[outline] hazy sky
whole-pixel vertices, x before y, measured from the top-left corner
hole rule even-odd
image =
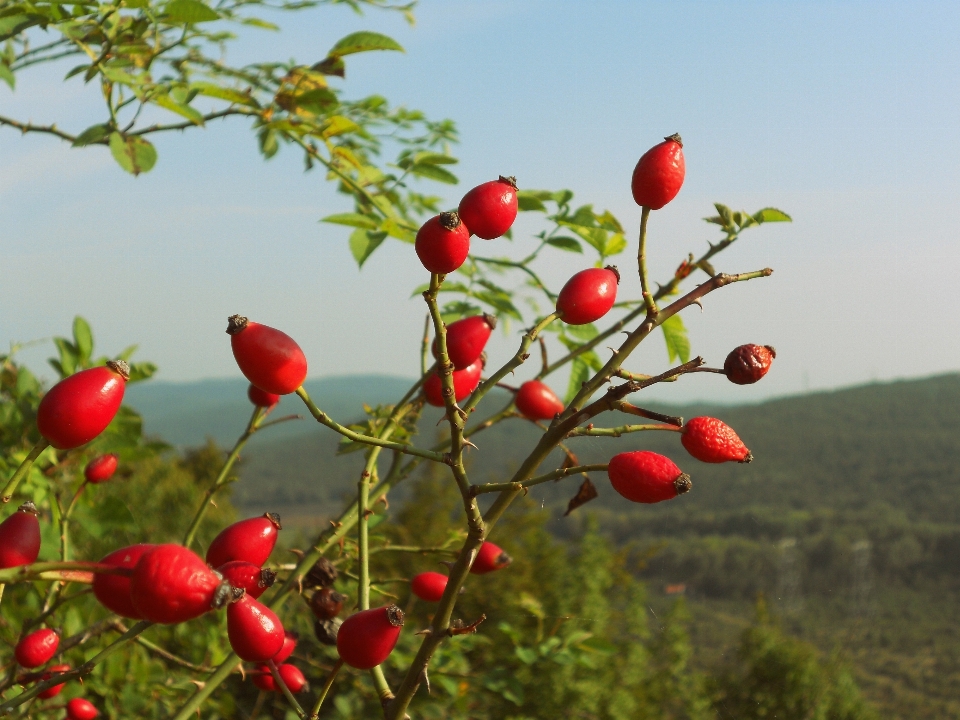
[[[521,188],[572,188],[580,200],[611,209],[634,234],[640,213],[629,195],[629,176],[640,153],[677,130],[684,138],[688,177],[680,196],[651,222],[649,255],[653,277],[666,279],[689,250],[700,254],[720,233],[702,221],[716,200],[749,211],[774,205],[793,215],[795,223],[751,230],[716,266],[727,273],[773,266],[773,277],[725,289],[684,314],[696,352],[718,365],[731,347],[746,342],[776,345],[779,358],[765,382],[737,389],[718,376],[698,375],[666,389],[671,399],[751,399],[897,377],[910,377],[960,369],[956,269],[960,264],[956,214],[960,195],[960,4],[944,2],[571,2],[422,0],[414,29],[392,14],[328,8],[281,17],[282,33],[247,32],[231,59],[317,61],[338,38],[360,28],[394,35],[408,52],[348,57],[347,95],[375,93],[460,124],[460,187],[439,189],[453,207],[467,188],[501,174],[516,174]],[[304,175],[300,156],[289,150],[267,163],[260,158],[247,122],[239,120],[156,139],[161,158],[153,171],[135,180],[121,171],[103,148],[73,150],[53,138],[0,131],[0,343],[67,334],[74,313],[90,319],[101,350],[112,353],[135,342],[170,381],[238,375],[224,331],[226,316],[237,312],[287,331],[305,347],[313,376],[365,372],[414,376],[424,308],[409,292],[426,278],[410,246],[390,242],[358,272],[346,245],[347,229],[317,223],[318,218],[350,207],[317,172]],[[16,93],[0,83],[0,113],[79,131],[100,118],[96,87],[61,79],[67,67],[20,73]],[[662,340],[654,337],[630,364],[631,370],[660,371],[668,365]],[[572,254],[545,273],[558,283],[583,265]],[[491,340],[493,362],[513,354],[518,336]],[[45,345],[23,355],[37,369],[50,350]]]

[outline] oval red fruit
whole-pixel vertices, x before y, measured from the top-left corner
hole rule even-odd
[[[228,639],[234,651],[241,659],[256,662],[263,662],[272,658],[283,648],[285,633],[277,614],[258,601],[244,594],[239,600],[230,604],[227,609],[227,617]]]
[[[637,204],[655,210],[660,209],[676,197],[683,183],[685,174],[685,165],[681,139],[678,134],[674,134],[649,150],[640,158],[633,172],[631,187],[633,196]]]
[[[448,581],[448,577],[438,572],[429,571],[416,575],[411,582],[411,590],[417,597],[428,602],[438,602],[442,597]]]
[[[749,344],[739,346],[729,353],[724,362],[724,371],[731,382],[741,385],[756,383],[767,374],[776,355],[775,349],[770,346],[761,346]]]
[[[41,666],[50,660],[56,652],[60,639],[59,634],[50,628],[43,628],[25,636],[15,647],[15,656],[17,661],[22,667],[31,669]]]
[[[455,401],[459,402],[469,396],[480,383],[483,367],[482,357],[463,370],[454,370],[453,375],[454,393]],[[427,402],[434,406],[443,407],[444,403],[442,383],[440,376],[433,372],[424,383],[423,389]]]
[[[305,677],[298,667],[291,664],[279,664],[277,669],[282,681],[293,694],[297,694],[305,689],[309,689],[308,683]]]
[[[650,451],[635,451],[618,454],[608,463],[608,476],[614,488],[620,495],[633,502],[646,503],[654,503],[671,499],[690,490],[692,485],[689,476],[683,473],[669,458]]]
[[[556,308],[564,322],[571,325],[581,325],[593,322],[604,316],[613,306],[616,300],[618,285],[620,276],[614,265],[603,268],[591,268],[578,272],[568,280],[561,290],[556,303]]]
[[[252,674],[252,682],[259,689],[270,692],[277,690],[276,684],[269,667],[266,665],[258,665]]]
[[[395,647],[404,622],[404,613],[397,605],[391,605],[358,612],[343,621],[337,634],[337,649],[342,660],[352,667],[359,669],[370,669],[383,663]]]
[[[129,376],[129,367],[124,361],[109,361],[107,365],[83,370],[62,380],[51,388],[40,401],[37,412],[37,424],[40,434],[57,449],[71,449],[89,442],[102,433],[114,418],[123,400],[126,380]]]
[[[118,456],[112,453],[97,457],[90,461],[86,466],[84,470],[84,475],[87,482],[93,484],[98,484],[109,480],[114,474],[118,466]]]
[[[490,542],[484,542],[480,548],[472,566],[469,571],[474,574],[484,574],[504,568],[512,562],[512,558],[498,546]]]
[[[130,619],[143,619],[131,601],[131,578],[123,575],[114,575],[102,573],[95,573],[93,581],[93,592],[99,602],[108,609],[117,614]],[[100,563],[123,568],[133,569],[144,554],[156,547],[154,544],[138,544],[113,551],[99,561]]]
[[[261,567],[266,562],[272,552],[277,541],[278,532],[281,528],[280,515],[268,512],[261,516],[243,520],[229,526],[219,533],[211,543],[206,554],[206,560],[212,567],[218,567],[232,561],[241,560]]]
[[[207,566],[201,558],[185,547],[173,544],[161,544],[143,554],[137,563],[130,579],[130,596],[135,609],[143,619],[151,622],[169,624],[182,622],[198,617],[224,601],[223,590],[218,591],[222,582],[220,576]]]
[[[707,417],[695,417],[686,423],[681,432],[681,441],[686,450],[695,458],[703,462],[712,463],[721,463],[731,461],[749,464],[753,459],[752,455],[733,429],[718,419]]]
[[[515,178],[500,176],[498,180],[487,182],[473,188],[461,200],[458,210],[460,218],[474,235],[487,240],[498,238],[509,230],[516,218],[518,211],[517,186]]]
[[[248,397],[252,404],[258,407],[270,408],[276,405],[280,399],[280,395],[267,392],[251,384],[248,388]]]
[[[449,360],[454,364],[455,369],[464,369],[471,365],[479,359],[497,323],[496,317],[486,314],[461,319],[448,325],[446,329],[446,343]],[[438,347],[436,338],[433,343],[433,356],[438,358]]]
[[[522,384],[515,398],[515,404],[519,412],[525,417],[531,420],[552,420],[554,416],[564,410],[564,405],[550,387],[538,380],[532,380]]]
[[[6,518],[0,525],[0,569],[9,568],[30,564],[36,561],[39,554],[41,543],[41,537],[38,516],[38,511],[32,501],[27,501],[22,504],[15,513]]]
[[[469,254],[470,242],[470,232],[455,212],[445,212],[428,220],[419,230],[416,236],[415,250],[423,266],[432,273],[443,274],[452,272],[461,266]]]
[[[67,720],[92,720],[101,714],[94,705],[84,698],[75,698],[68,701],[66,705]]]
[[[227,332],[231,337],[232,351],[240,370],[251,383],[265,392],[280,395],[292,393],[302,385],[307,375],[307,360],[299,345],[287,334],[274,328],[251,321],[239,315],[229,317]]]
[[[285,631],[285,636],[281,649],[272,659],[278,665],[286,661],[295,650],[299,637],[297,633],[293,631]]]
[[[255,599],[261,596],[263,592],[274,584],[277,574],[276,572],[242,560],[236,560],[225,563],[216,569],[231,586],[245,590],[247,594]]]
[[[52,665],[46,672],[41,675],[39,682],[42,682],[51,679],[55,674],[64,673],[71,670],[71,666],[67,664]],[[48,699],[54,697],[60,693],[65,685],[65,682],[52,686],[38,693],[37,697],[40,699]]]

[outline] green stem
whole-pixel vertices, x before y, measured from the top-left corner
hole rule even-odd
[[[342,659],[339,659],[328,676],[312,710],[309,720],[318,720],[320,710],[338,674],[344,663]],[[256,720],[254,717],[252,720]]]
[[[41,438],[33,447],[27,456],[6,484],[0,494],[3,503],[8,503],[13,497],[19,484],[27,474],[40,454],[49,446],[49,442],[45,438]]]
[[[576,428],[568,433],[566,437],[592,436],[593,437],[612,437],[617,438],[629,433],[649,431],[664,431],[681,432],[682,429],[678,426],[666,424],[639,424],[637,425],[624,425],[615,427],[599,428],[595,428],[591,426],[580,428]]]
[[[531,486],[551,481],[556,481],[568,476],[587,472],[606,471],[608,467],[607,463],[593,464],[564,468],[520,482],[474,485],[470,491],[475,495],[493,492],[512,491],[520,491]]]
[[[0,570],[0,583],[10,583],[38,579],[53,579],[45,576],[60,571],[75,571],[122,575],[129,575],[133,571],[111,565],[82,561],[53,561],[51,562],[40,562]]]
[[[303,719],[306,718],[306,713],[301,706],[283,680],[275,663],[272,659],[267,661],[268,666],[276,684],[280,689],[282,693],[299,718]]]
[[[647,227],[648,220],[651,209],[643,205],[642,210],[639,236],[638,259],[638,269],[640,278],[642,294],[647,312],[649,316],[655,316],[657,313],[657,308],[652,295],[649,291],[647,266],[646,259],[646,249]]]

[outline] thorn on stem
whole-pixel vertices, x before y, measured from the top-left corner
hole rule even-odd
[[[456,619],[452,622],[450,627],[447,632],[451,636],[455,636],[476,633],[480,624],[486,620],[486,614],[481,614],[479,618],[469,625],[464,625],[462,620]]]

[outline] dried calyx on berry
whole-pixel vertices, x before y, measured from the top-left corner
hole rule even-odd
[[[441,212],[439,215],[439,224],[447,230],[454,230],[461,224],[461,220],[457,212],[453,211],[448,212]]]
[[[129,380],[130,376],[130,366],[125,360],[110,360],[106,362],[106,366],[118,374],[122,376],[124,380]]]
[[[245,329],[248,323],[248,318],[237,314],[228,317],[228,326],[226,330],[226,334],[233,335],[238,333]]]

